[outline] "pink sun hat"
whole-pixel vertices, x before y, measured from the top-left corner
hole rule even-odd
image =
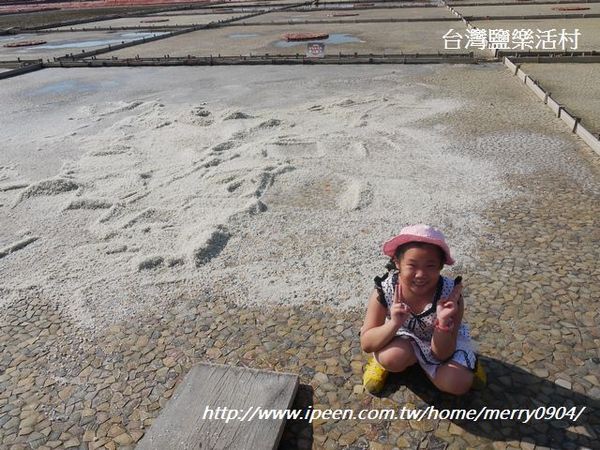
[[[407,226],[401,230],[400,234],[385,242],[383,246],[383,253],[389,257],[393,257],[397,248],[401,245],[411,242],[421,242],[439,246],[444,251],[445,257],[445,264],[449,265],[453,265],[455,261],[451,256],[449,248],[445,240],[444,234],[440,231],[430,226],[422,224]]]

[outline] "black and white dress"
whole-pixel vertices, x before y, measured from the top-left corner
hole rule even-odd
[[[397,332],[397,336],[410,340],[416,357],[422,368],[433,378],[439,366],[449,361],[453,361],[471,370],[475,370],[476,358],[475,348],[470,336],[468,325],[463,321],[459,327],[455,351],[451,357],[444,361],[437,360],[432,352],[431,344],[436,318],[436,310],[439,299],[448,298],[454,287],[454,280],[440,275],[434,299],[418,314],[411,313],[411,316]],[[389,311],[394,300],[395,290],[398,285],[398,271],[392,271],[382,277],[375,277],[375,286],[379,293],[379,300],[387,309],[387,320],[389,320]]]

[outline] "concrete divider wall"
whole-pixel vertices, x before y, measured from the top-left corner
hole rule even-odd
[[[42,69],[44,64],[40,63],[37,63],[35,64],[30,64],[4,72],[0,73],[0,79],[4,79],[24,74],[30,72]]]
[[[365,18],[361,19],[348,19],[312,20],[296,20],[261,22],[239,22],[229,24],[232,26],[255,26],[276,25],[274,26],[286,25],[335,24],[373,23],[406,23],[429,22],[457,22],[459,19],[451,18],[441,18],[433,20],[429,18]]]
[[[573,132],[575,132],[578,125],[578,119],[574,118],[570,113],[563,108],[564,109],[561,109],[560,117],[568,126],[572,131]]]
[[[526,84],[530,87],[530,88],[536,95],[536,96],[545,102],[546,102],[547,98],[547,96],[546,92],[536,81],[531,78],[527,78]]]
[[[44,63],[44,67],[106,67],[135,66],[166,66],[189,65],[237,65],[292,64],[436,64],[464,64],[477,63],[472,54],[396,54],[392,55],[386,54],[340,54],[327,56],[323,58],[308,58],[298,52],[296,55],[272,55],[268,54],[247,56],[200,56],[174,57],[169,56],[149,58],[133,58],[119,59],[115,57],[104,59],[98,59],[94,57],[90,59],[63,59]]]
[[[600,154],[600,142],[597,137],[590,133],[584,126],[578,125],[576,130],[576,134],[598,153]]]
[[[561,105],[552,98],[549,96],[546,103],[550,108],[557,116],[557,118],[559,114],[561,109]]]
[[[530,88],[535,95],[547,104],[550,108],[562,121],[566,123],[573,133],[577,134],[590,148],[600,155],[600,140],[590,132],[580,123],[580,119],[574,116],[555,100],[546,91],[517,65],[512,62],[506,55],[503,59],[504,65],[515,75],[524,82],[524,84]]]
[[[503,57],[504,65],[510,69],[513,74],[516,73],[517,69],[517,66],[508,59],[509,58]]]

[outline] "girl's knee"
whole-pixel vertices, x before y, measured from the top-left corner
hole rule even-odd
[[[391,372],[402,372],[410,366],[414,364],[416,360],[412,351],[396,347],[392,347],[376,353],[377,359],[381,365],[387,370]]]
[[[446,385],[440,387],[440,390],[446,393],[457,396],[461,396],[466,394],[470,391],[472,384],[472,379],[468,380],[457,380],[453,382],[444,384]]]
[[[474,377],[472,373],[467,369],[462,367],[459,369],[455,367],[441,367],[438,371],[434,380],[434,383],[439,390],[443,392],[458,396],[464,395],[469,392],[472,386]]]

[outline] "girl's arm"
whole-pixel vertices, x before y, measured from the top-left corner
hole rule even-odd
[[[380,350],[395,337],[397,331],[401,326],[403,322],[399,320],[398,314],[392,315],[392,320],[386,321],[386,316],[387,308],[379,302],[379,294],[375,288],[369,299],[367,311],[363,326],[361,329],[361,334],[360,341],[362,350],[368,353],[374,352]]]

